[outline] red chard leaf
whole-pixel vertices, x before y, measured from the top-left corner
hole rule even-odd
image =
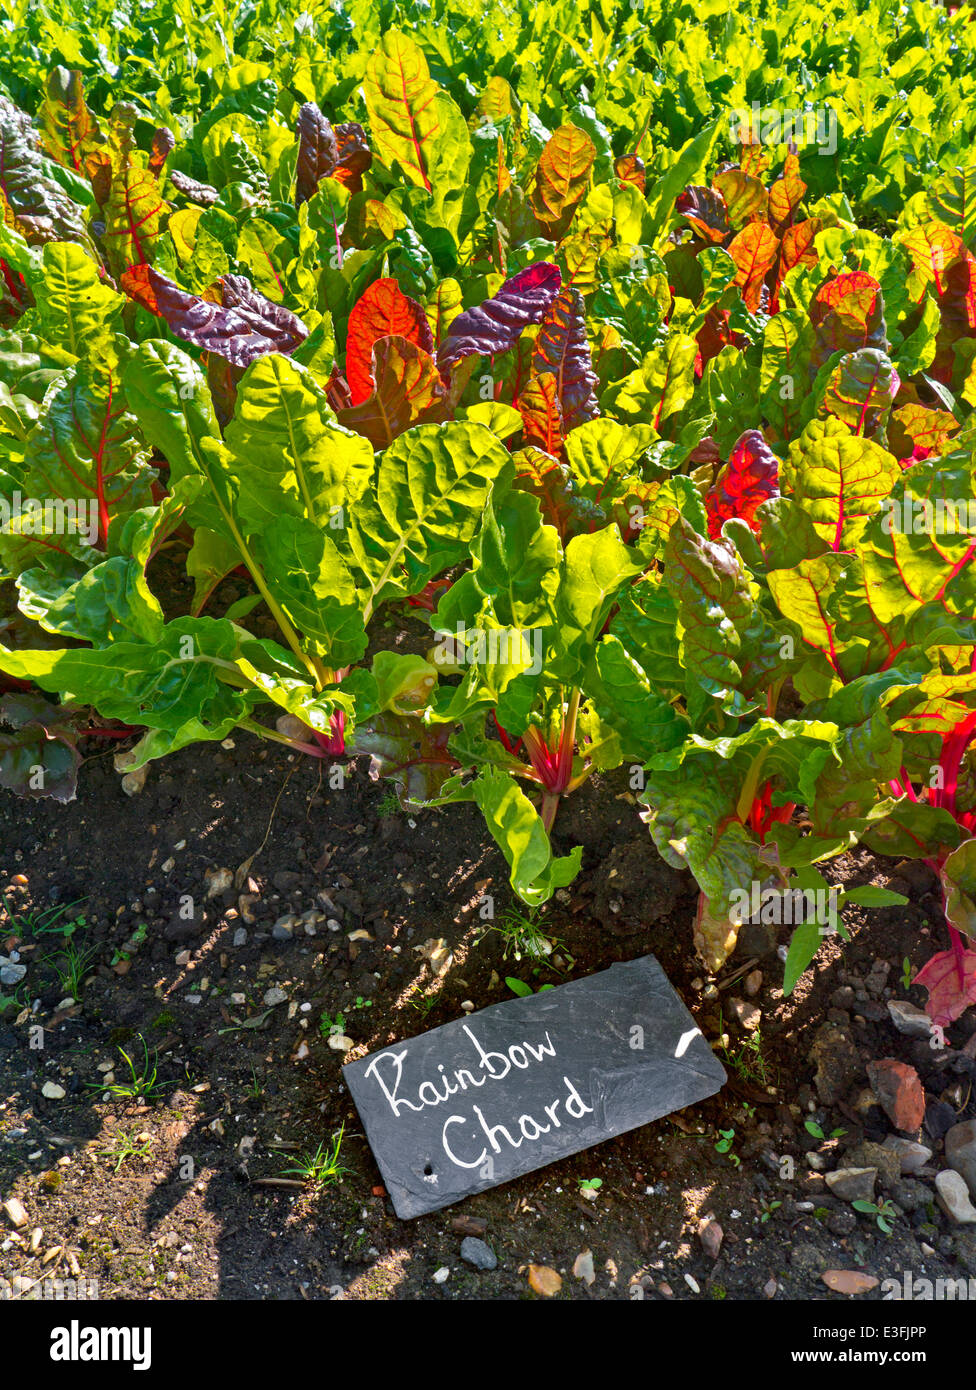
[[[433,349],[433,336],[423,307],[401,291],[394,278],[382,278],[371,284],[354,306],[349,316],[346,349],[346,375],[352,407],[367,400],[373,392],[372,357],[374,344],[380,339],[393,336],[407,340],[430,354]]]
[[[705,499],[710,538],[717,539],[726,520],[737,518],[744,520],[757,535],[761,531],[754,514],[761,503],[779,495],[778,478],[779,461],[769,448],[761,432],[754,429],[743,434],[734,446],[727,465]]]
[[[538,376],[548,373],[555,374],[557,394],[562,413],[563,427],[566,432],[601,414],[594,392],[598,379],[592,368],[591,355],[585,327],[585,310],[582,296],[577,289],[564,288],[552,303],[543,320],[535,344],[532,362],[533,373]]]

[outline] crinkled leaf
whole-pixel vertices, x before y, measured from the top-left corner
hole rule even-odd
[[[729,461],[706,498],[709,532],[712,539],[717,538],[725,521],[733,517],[742,518],[758,535],[760,528],[755,516],[757,508],[765,501],[778,495],[778,479],[779,461],[769,448],[761,432],[755,429],[741,436],[729,457]]]
[[[495,295],[456,317],[438,351],[438,362],[443,369],[471,355],[494,356],[510,351],[527,326],[541,323],[561,288],[561,273],[555,265],[542,261],[527,267],[506,281]]]
[[[283,306],[274,303],[257,292],[243,276],[224,276],[220,282],[223,304],[218,304],[182,290],[172,281],[148,265],[130,267],[121,277],[122,287],[151,313],[164,319],[176,336],[195,346],[216,354],[237,367],[247,367],[256,357],[269,352],[291,353],[307,336],[309,332],[303,322]]]

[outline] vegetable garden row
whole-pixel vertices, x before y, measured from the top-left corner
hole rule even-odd
[[[976,425],[976,167],[969,163],[976,112],[969,12],[917,5],[699,5],[338,3],[318,17],[287,4],[111,6],[99,0],[71,27],[8,3],[0,105],[0,690],[0,785],[70,800],[85,740],[132,731],[128,769],[242,729],[328,762],[364,753],[411,808],[477,802],[523,902],[538,906],[577,875],[581,851],[555,855],[549,837],[560,802],[595,772],[628,766],[652,853],[692,870],[700,889],[694,944],[712,971],[729,955],[752,884],[823,889],[822,865],[853,846],[928,861],[942,878],[947,939],[919,976],[934,1024],[947,1028],[976,998]],[[397,650],[396,627],[376,621],[405,603],[432,627],[426,657]],[[797,926],[786,967],[790,989],[820,946],[819,924]],[[162,556],[193,580],[190,611],[166,585]],[[232,571],[249,576],[251,595],[228,606],[220,585]],[[893,896],[867,887],[848,896],[879,906]]]

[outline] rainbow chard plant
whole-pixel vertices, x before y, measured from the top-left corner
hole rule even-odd
[[[640,557],[623,543],[616,525],[573,537],[564,547],[556,528],[543,522],[538,499],[514,489],[503,496],[494,491],[472,546],[472,566],[443,596],[431,621],[438,642],[428,657],[442,677],[425,716],[428,723],[455,726],[447,745],[461,770],[443,786],[436,803],[475,800],[509,864],[512,887],[528,904],[537,905],[574,878],[582,863],[580,846],[564,857],[553,856],[550,836],[562,797],[577,789],[596,769],[618,765],[622,756],[619,737],[600,717],[588,696],[587,677],[594,649],[619,594],[642,570]]]

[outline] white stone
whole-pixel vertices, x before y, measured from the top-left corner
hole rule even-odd
[[[939,1204],[950,1220],[958,1224],[967,1224],[976,1223],[976,1209],[970,1199],[967,1184],[961,1175],[952,1170],[943,1170],[936,1176],[935,1183]]]

